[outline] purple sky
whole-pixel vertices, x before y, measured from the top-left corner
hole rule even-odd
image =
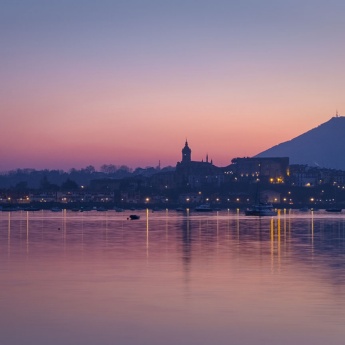
[[[0,171],[18,168],[78,168],[91,164],[97,167],[104,163],[137,166],[157,165],[160,159],[163,166],[177,164],[186,137],[193,151],[193,159],[200,160],[208,153],[216,165],[227,165],[233,157],[254,155],[274,145],[292,138],[328,120],[338,109],[340,116],[344,110],[345,50],[342,37],[345,30],[345,1],[187,1],[60,1],[1,1],[0,21],[1,31],[1,65],[0,108],[2,133],[0,139]]]

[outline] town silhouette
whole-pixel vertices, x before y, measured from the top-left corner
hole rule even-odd
[[[345,171],[341,170],[315,167],[304,164],[290,164],[289,157],[245,157],[233,159],[227,167],[217,167],[207,155],[200,161],[193,160],[191,147],[186,139],[181,151],[181,160],[173,167],[154,167],[131,169],[126,166],[103,165],[98,172],[92,165],[80,170],[72,169],[68,172],[57,170],[49,170],[19,169],[0,175],[1,199],[2,210],[23,208],[36,209],[58,207],[77,209],[87,209],[93,207],[104,209],[140,208],[149,207],[157,209],[171,207],[195,207],[203,204],[212,205],[212,209],[223,208],[244,208],[258,201],[271,204],[278,208],[341,208],[345,201]]]

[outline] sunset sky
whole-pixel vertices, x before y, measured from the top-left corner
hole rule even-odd
[[[18,168],[57,169],[81,168],[91,164],[98,168],[105,163],[135,167],[156,166],[160,160],[162,166],[175,165],[181,158],[181,150],[187,137],[191,148],[193,160],[200,160],[208,154],[216,166],[226,166],[235,157],[252,156],[274,145],[292,138],[330,119],[338,109],[340,116],[345,114],[345,47],[344,43],[345,21],[345,2],[341,0],[193,0],[92,0],[2,0],[0,6],[1,47],[0,83],[0,171]]]

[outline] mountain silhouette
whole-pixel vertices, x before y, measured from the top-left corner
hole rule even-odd
[[[307,132],[290,140],[277,145],[256,155],[255,157],[289,157],[290,161],[290,164],[306,164],[310,166],[317,166],[323,168],[345,170],[345,116],[337,116],[330,119],[330,120]]]

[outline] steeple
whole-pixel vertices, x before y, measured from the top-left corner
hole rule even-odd
[[[182,150],[182,163],[187,163],[191,162],[191,149],[189,148],[187,138],[185,144],[185,145],[183,149]]]

